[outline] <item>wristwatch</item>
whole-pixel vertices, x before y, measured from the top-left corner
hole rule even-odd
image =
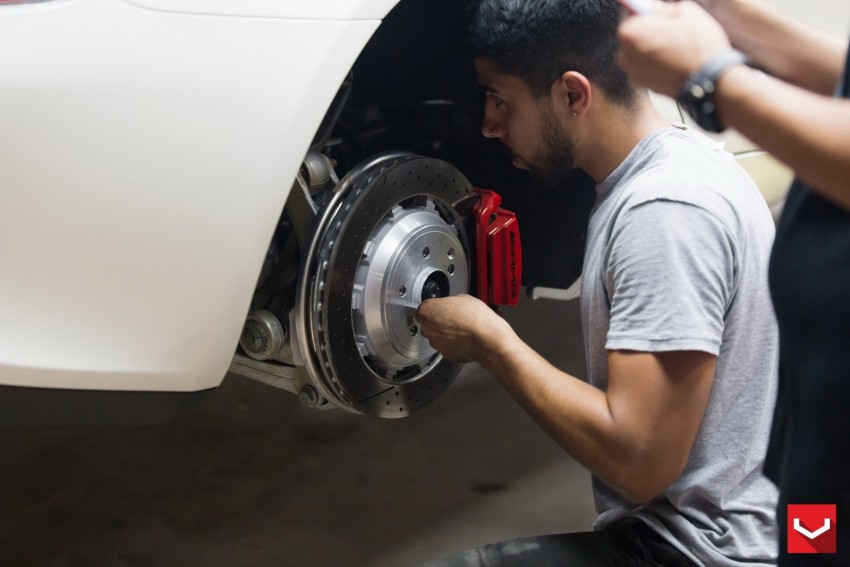
[[[676,98],[679,103],[701,128],[713,132],[722,132],[725,128],[718,116],[714,99],[716,83],[722,74],[731,67],[740,64],[748,62],[746,56],[733,48],[729,48],[712,56],[705,64],[688,78]]]

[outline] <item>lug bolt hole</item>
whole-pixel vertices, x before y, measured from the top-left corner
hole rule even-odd
[[[405,297],[407,293],[407,289],[406,286],[402,285],[399,289],[399,294],[401,297]]]
[[[410,333],[412,337],[416,337],[417,336],[419,331],[417,326],[412,326],[410,329]]]
[[[423,258],[428,258],[430,255],[430,249],[429,247],[425,247],[423,250],[422,254]]]
[[[454,258],[455,252],[453,248],[452,248],[447,251],[447,256],[449,260],[453,260]]]
[[[452,264],[448,266],[447,271],[448,275],[451,276],[455,273],[455,266]]]

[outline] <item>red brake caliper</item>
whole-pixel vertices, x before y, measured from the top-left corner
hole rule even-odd
[[[476,288],[474,292],[478,298],[492,306],[514,306],[518,305],[522,270],[522,254],[519,229],[516,214],[499,207],[502,200],[498,194],[490,190],[473,189],[480,197],[472,208],[475,224]]]

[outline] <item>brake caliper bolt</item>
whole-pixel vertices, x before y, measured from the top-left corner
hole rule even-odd
[[[267,343],[267,338],[259,324],[254,321],[248,321],[243,329],[241,344],[242,347],[247,351],[254,354],[259,353],[264,349]]]
[[[299,391],[298,396],[299,401],[304,405],[308,407],[315,407],[320,402],[320,397],[316,389],[310,385],[303,385]]]

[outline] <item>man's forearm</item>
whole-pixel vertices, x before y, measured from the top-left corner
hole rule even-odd
[[[641,443],[634,441],[634,432],[642,428],[618,422],[611,411],[606,393],[575,377],[560,371],[520,340],[516,339],[505,343],[483,355],[479,361],[485,368],[498,378],[513,396],[540,425],[572,456],[595,474],[633,501],[646,501],[662,491],[676,476],[662,472],[666,465],[662,459],[647,458]]]
[[[754,63],[769,73],[808,90],[823,94],[832,94],[841,76],[847,43],[842,39],[829,36],[792,18],[759,0],[728,0],[711,3],[709,9],[712,14],[723,26],[735,47],[749,56]]]
[[[736,129],[789,166],[823,196],[850,210],[850,105],[850,101],[817,95],[789,85],[743,66],[732,69],[722,76],[718,84],[716,99],[720,116],[725,124]]]

